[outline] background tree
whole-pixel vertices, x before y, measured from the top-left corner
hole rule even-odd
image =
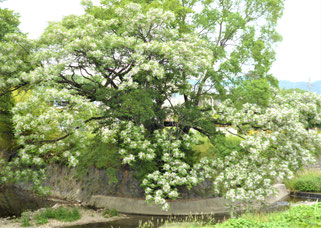
[[[18,153],[14,147],[12,117],[12,109],[17,101],[21,98],[23,94],[22,91],[27,91],[30,87],[26,86],[34,83],[35,81],[26,79],[23,75],[30,72],[40,62],[34,62],[32,59],[31,54],[36,47],[34,42],[27,39],[25,34],[21,33],[18,27],[20,23],[19,20],[19,15],[11,10],[0,8],[0,51],[2,55],[0,57],[0,133],[0,150],[3,154],[2,155],[7,159],[13,154]]]
[[[18,27],[20,23],[18,14],[12,11],[12,10],[0,8],[0,40],[3,40],[4,36],[9,33],[20,33],[20,31]]]
[[[270,104],[270,100],[273,99],[273,88],[267,79],[263,78],[261,79],[256,79],[246,80],[239,83],[235,89],[231,89],[231,97],[233,97],[233,103],[237,106],[241,108],[243,105],[247,103],[254,104],[258,105],[262,107],[266,107]]]
[[[5,89],[0,89],[0,157],[6,157],[6,155],[9,151],[13,143],[13,134],[12,117],[11,110],[14,105],[14,102],[11,93],[4,93]],[[6,34],[11,33],[19,33],[18,25],[19,25],[18,15],[11,11],[7,9],[0,8],[0,42],[4,42]],[[2,62],[0,65],[0,83],[4,83],[2,79],[7,63]],[[5,57],[1,57],[2,59]]]

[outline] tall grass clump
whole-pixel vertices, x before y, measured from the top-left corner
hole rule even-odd
[[[293,191],[312,192],[321,192],[321,171],[317,170],[308,170],[310,171],[305,171],[300,173],[292,179],[288,181],[285,183],[287,187],[291,189]]]
[[[34,219],[38,225],[40,225],[48,223],[48,219],[54,219],[65,222],[72,222],[77,220],[81,218],[81,216],[77,208],[72,208],[60,207],[55,209],[51,208],[47,208],[44,210],[39,212],[34,215]]]

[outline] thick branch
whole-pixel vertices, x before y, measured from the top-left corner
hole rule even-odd
[[[178,122],[174,121],[164,121],[164,126],[167,127],[176,127],[180,124]],[[191,128],[192,128],[207,136],[208,137],[210,137],[210,134],[204,130],[198,127],[192,126],[186,126],[184,127]]]
[[[36,141],[32,142],[32,144],[41,143],[54,143],[62,140],[70,136],[73,132],[70,132],[65,135],[61,137],[55,139],[49,140],[44,140]],[[87,120],[83,122],[86,123],[87,123],[93,120],[98,120],[106,118],[104,117],[92,117]],[[76,130],[80,128],[80,126],[78,126],[73,130]]]

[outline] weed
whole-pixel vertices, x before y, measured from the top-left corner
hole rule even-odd
[[[48,219],[55,219],[60,221],[69,222],[75,221],[79,219],[80,219],[81,216],[77,208],[70,208],[60,207],[56,209],[48,208],[46,208],[46,209],[35,214],[34,219],[35,219],[37,224],[39,225],[46,224],[48,221]]]
[[[22,227],[26,227],[31,226],[31,219],[30,212],[23,212],[21,215],[20,222]]]
[[[321,227],[321,203],[317,203],[311,206],[306,205],[302,205],[291,207],[288,211],[263,214],[248,214],[244,215],[239,218],[235,219],[230,219],[223,223],[213,226],[217,228],[240,227],[250,227],[257,228],[261,227],[270,228],[275,227],[281,228],[285,228],[316,227]]]
[[[313,192],[321,192],[321,173],[320,171],[316,171],[310,170],[298,174],[297,176],[290,180],[286,182],[287,187],[294,191]]]
[[[190,216],[184,217],[180,217],[172,216],[162,219],[158,219],[154,220],[153,218],[150,220],[144,222],[140,221],[138,227],[141,228],[152,228],[157,227],[176,228],[180,228],[185,227],[183,228],[212,227],[215,223],[215,219],[210,215],[199,215],[195,216],[191,215]]]
[[[238,218],[232,218],[225,221],[221,223],[215,223],[215,221],[211,220],[203,216],[201,217],[188,217],[181,220],[174,218],[174,219],[165,221],[165,223],[160,223],[163,227],[174,228],[182,228],[180,227],[189,228],[247,228],[294,228],[309,227],[314,228],[321,227],[321,203],[317,203],[311,206],[305,205],[301,205],[293,207],[286,211],[281,212],[265,213],[248,213],[243,215]],[[140,228],[149,228],[154,227],[152,222],[149,221],[144,223],[140,223]]]
[[[118,212],[116,209],[111,209],[105,208],[105,209],[102,214],[105,218],[116,216],[118,216],[119,213]]]

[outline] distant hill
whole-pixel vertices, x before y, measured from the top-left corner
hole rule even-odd
[[[280,80],[279,83],[279,87],[282,89],[292,89],[296,88],[308,91],[308,82],[293,82],[284,80]],[[315,82],[311,82],[311,91],[316,93],[321,94],[321,81],[313,81]]]

